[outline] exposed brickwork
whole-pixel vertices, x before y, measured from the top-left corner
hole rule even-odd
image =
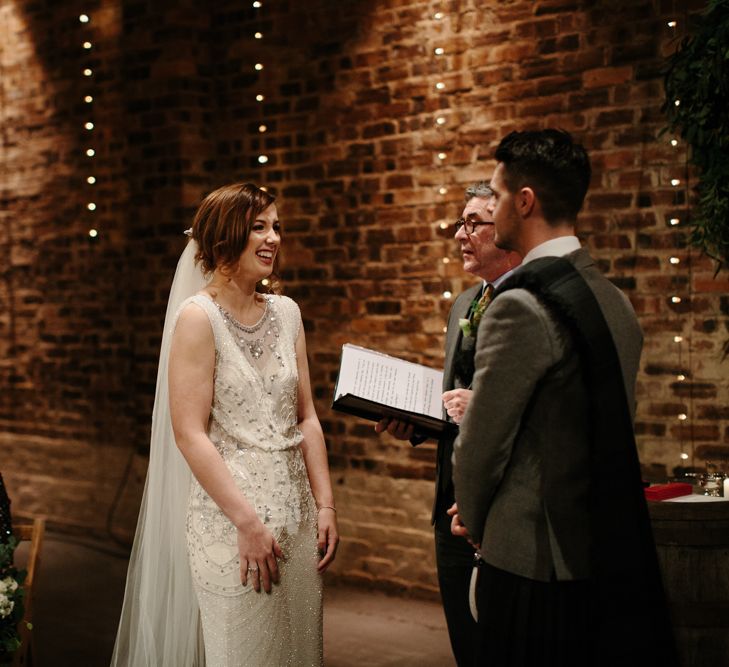
[[[684,150],[662,137],[660,66],[671,39],[672,4],[641,1],[602,3],[551,1],[502,3],[398,1],[366,2],[265,2],[261,13],[231,0],[214,3],[101,0],[91,3],[18,2],[0,6],[0,55],[2,150],[0,308],[0,464],[19,510],[47,513],[56,522],[102,532],[128,460],[132,466],[113,525],[119,534],[130,534],[144,477],[144,458],[166,292],[194,207],[206,191],[231,180],[253,179],[278,192],[285,231],[284,290],[298,301],[305,317],[314,392],[329,444],[344,537],[338,575],[429,595],[435,588],[428,521],[434,446],[414,448],[372,434],[371,425],[332,413],[329,408],[341,344],[353,342],[433,365],[442,365],[443,326],[450,301],[440,295],[469,286],[450,235],[437,223],[456,219],[464,186],[491,174],[494,146],[511,129],[557,125],[575,133],[591,151],[595,174],[578,230],[605,269],[633,300],[647,336],[638,391],[637,433],[644,463],[672,468],[694,439],[697,457],[729,454],[729,385],[723,352],[729,328],[729,283],[723,274],[714,279],[712,263],[685,248],[686,228],[669,224],[673,216],[685,221],[685,190],[670,183],[685,178]],[[83,153],[91,141],[98,152],[91,164]],[[97,100],[89,107],[81,101],[90,86]],[[82,128],[90,113],[96,126],[91,134]],[[86,27],[77,22],[83,10],[93,18]],[[91,225],[101,230],[95,242],[86,235]],[[96,72],[89,82],[80,73],[88,65]],[[92,163],[97,185],[85,184]],[[95,44],[89,52],[80,47],[87,37]],[[92,215],[84,207],[89,200],[99,205]]]

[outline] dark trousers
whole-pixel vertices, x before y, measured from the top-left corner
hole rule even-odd
[[[478,627],[478,645],[472,666],[479,667],[585,667],[594,664],[590,653],[590,601],[591,589],[589,581],[561,581],[543,582],[526,579],[481,562],[477,587]]]
[[[435,529],[435,549],[439,584],[452,650],[459,667],[470,667],[473,663],[477,637],[477,626],[471,615],[469,605],[469,586],[473,563],[474,550],[464,538],[453,536],[450,531],[450,517],[446,516],[445,509],[439,508],[436,514]]]

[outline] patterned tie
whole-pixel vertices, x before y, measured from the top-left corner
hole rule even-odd
[[[458,322],[465,337],[475,338],[481,318],[492,298],[494,290],[493,284],[488,283],[478,301],[473,302],[469,311],[467,318],[463,318]]]
[[[472,316],[474,327],[477,329],[482,316],[492,299],[494,291],[494,287],[492,284],[488,283],[485,288],[482,295],[473,310]]]
[[[463,334],[455,351],[454,360],[454,375],[455,387],[461,387],[470,388],[474,373],[474,358],[477,332],[480,321],[493,296],[494,286],[488,283],[483,293],[478,300],[474,300],[466,318],[459,320],[459,325]]]

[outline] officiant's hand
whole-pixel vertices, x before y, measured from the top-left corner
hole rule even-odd
[[[280,579],[277,560],[283,557],[283,552],[272,534],[260,520],[256,518],[250,524],[237,530],[237,538],[239,553],[241,581],[244,586],[250,581],[255,591],[260,593],[261,585],[266,593],[271,593],[272,583],[278,583]]]
[[[384,418],[375,425],[375,430],[378,434],[386,431],[396,439],[409,441],[413,437],[414,429],[414,425],[405,422],[390,418]]]
[[[461,388],[445,391],[442,395],[443,403],[447,413],[453,420],[456,424],[460,424],[471,399],[472,394],[472,390]]]

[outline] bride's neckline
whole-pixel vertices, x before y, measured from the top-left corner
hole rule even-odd
[[[236,328],[246,333],[255,333],[262,327],[269,313],[269,299],[264,296],[264,308],[261,316],[253,325],[246,325],[242,323],[229,312],[229,311],[213,298],[210,295],[204,294],[218,309],[225,318]]]

